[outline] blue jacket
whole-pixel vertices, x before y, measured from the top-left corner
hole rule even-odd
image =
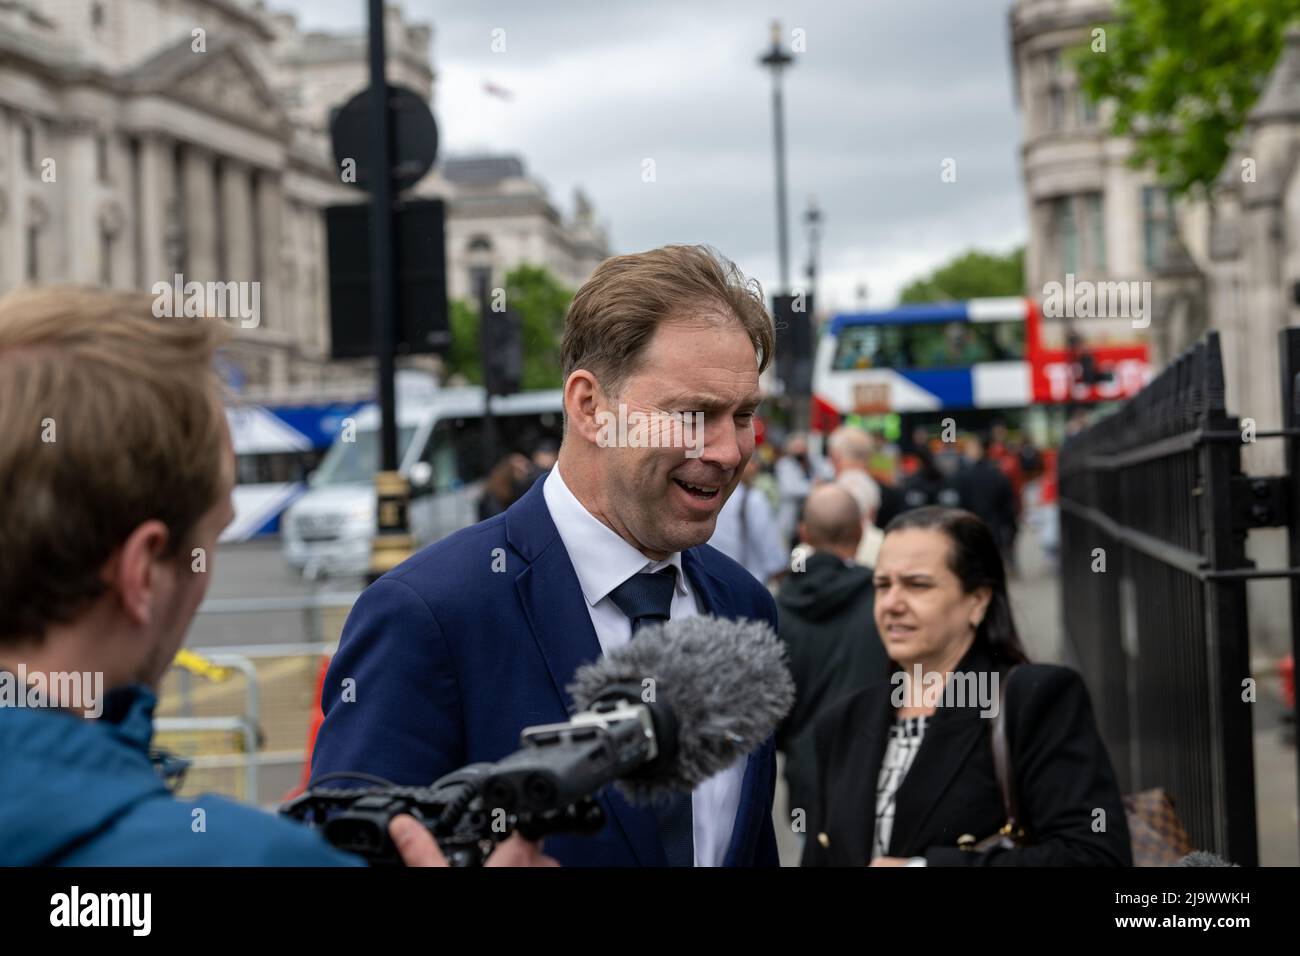
[[[206,795],[191,802],[174,798],[148,756],[156,698],[150,690],[135,685],[106,693],[102,718],[89,720],[55,709],[0,708],[0,865],[141,866],[256,866],[279,865],[318,866],[363,865],[361,858],[337,851],[306,827],[221,797]]]
[[[545,503],[542,478],[507,511],[431,545],[382,577],[364,592],[352,610],[322,691],[323,722],[314,751],[313,778],[328,772],[361,771],[407,785],[426,785],[468,763],[499,760],[518,749],[520,731],[526,726],[565,721],[575,706],[566,689],[578,667],[599,657],[601,650],[576,573]],[[606,812],[607,825],[595,836],[553,836],[546,840],[545,851],[565,865],[666,865],[652,809],[631,805],[610,787],[599,798]],[[724,864],[731,866],[779,866],[771,816],[775,781],[775,745],[770,737],[748,757],[738,811]],[[767,590],[735,562],[705,544],[682,553],[683,567],[706,613],[776,623],[775,602]]]

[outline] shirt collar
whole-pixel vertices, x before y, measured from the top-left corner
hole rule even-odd
[[[683,566],[680,552],[674,552],[665,560],[653,562],[586,509],[564,482],[557,462],[545,479],[543,493],[549,511],[576,572],[585,600],[593,607],[632,575],[642,571],[656,571],[670,565],[676,568],[676,593],[683,596],[690,593]]]

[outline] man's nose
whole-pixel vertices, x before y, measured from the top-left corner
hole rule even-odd
[[[741,446],[741,437],[733,419],[728,416],[706,424],[704,431],[704,446],[700,457],[723,470],[728,471],[738,468],[744,456]]]

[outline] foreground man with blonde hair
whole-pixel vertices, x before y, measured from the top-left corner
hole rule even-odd
[[[231,519],[235,463],[212,359],[223,337],[218,321],[152,318],[148,297],[65,289],[21,291],[0,300],[0,611],[0,724],[0,866],[266,865],[361,866],[362,859],[335,850],[306,828],[218,796],[175,800],[149,758],[156,693],[206,592],[219,533]],[[445,865],[430,834],[408,817],[395,824],[393,836],[408,863]],[[535,847],[520,840],[503,846],[495,864],[541,862]]]

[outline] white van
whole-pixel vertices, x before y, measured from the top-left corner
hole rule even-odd
[[[411,481],[410,526],[418,548],[478,521],[478,505],[486,475],[482,451],[484,395],[482,387],[463,387],[399,394],[397,404],[398,469]],[[379,462],[379,406],[370,403],[356,412],[352,442],[345,427],[309,479],[309,489],[288,508],[281,523],[283,556],[289,564],[309,575],[358,575],[368,572],[376,525],[374,477]],[[493,397],[492,407],[496,428],[496,458],[514,451],[529,455],[541,440],[562,437],[562,393],[559,389]]]

